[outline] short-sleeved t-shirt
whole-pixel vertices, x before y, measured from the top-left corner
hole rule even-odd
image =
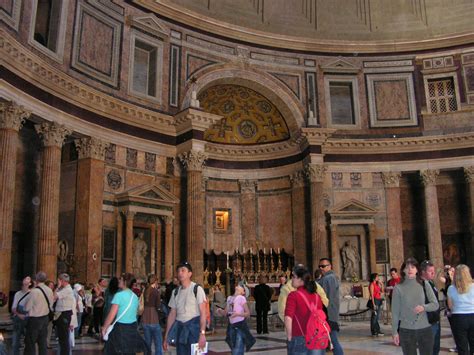
[[[229,296],[227,299],[227,308],[229,317],[232,313],[243,313],[244,311],[244,306],[246,302],[246,300],[244,296],[240,295],[236,296]],[[229,318],[230,323],[233,324],[244,320],[245,318],[246,317],[239,316],[237,317]]]
[[[460,294],[454,285],[449,286],[447,294],[450,299],[451,299],[453,304],[452,311],[453,314],[470,314],[474,313],[474,284],[471,285],[467,293]]]
[[[176,297],[175,295],[175,290],[173,290],[169,305],[170,308],[176,309],[177,313],[176,320],[182,322],[186,322],[200,315],[199,305],[205,301],[206,297],[203,288],[199,286],[197,289],[197,293],[195,297],[194,291],[194,287],[195,283],[191,281],[191,283],[187,288],[179,287]]]
[[[130,302],[132,296],[132,301],[130,306],[126,312],[118,321],[118,323],[129,324],[133,323],[137,321],[137,312],[139,304],[139,300],[137,296],[129,288],[124,290],[120,291],[115,294],[112,300],[112,304],[118,305],[118,311],[116,316],[116,320],[124,312]]]
[[[30,291],[29,290],[27,291],[20,290],[15,293],[14,298],[12,305],[12,309],[16,309],[21,313],[26,313],[23,308],[26,303],[28,296],[28,295]]]

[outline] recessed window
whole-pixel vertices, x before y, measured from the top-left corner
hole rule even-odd
[[[149,40],[139,37],[134,34],[132,37],[132,68],[130,76],[130,90],[132,94],[145,98],[160,101],[161,73],[162,49],[162,44],[157,41]]]
[[[341,75],[328,75],[324,77],[325,83],[325,99],[327,114],[326,113],[328,127],[332,127],[353,129],[359,125],[359,111],[358,98],[357,79],[355,76]]]
[[[353,91],[351,82],[330,82],[330,90],[331,112],[331,120],[332,124],[341,125],[354,125],[355,121],[353,101]]]
[[[430,79],[428,81],[428,103],[429,109],[431,113],[440,113],[453,112],[458,110],[455,87],[453,77],[448,78]]]
[[[61,0],[37,0],[36,15],[34,25],[34,31],[33,40],[52,51],[56,52],[58,48],[59,35],[61,18],[62,2]]]

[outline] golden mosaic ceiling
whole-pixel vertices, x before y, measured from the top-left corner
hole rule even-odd
[[[209,141],[218,143],[241,144],[252,144],[276,142],[285,140],[289,138],[289,132],[284,119],[278,109],[267,99],[256,91],[245,87],[234,85],[217,85],[209,88],[200,93],[198,98],[204,111],[219,115],[224,116],[220,123],[206,130],[205,135],[205,139]]]

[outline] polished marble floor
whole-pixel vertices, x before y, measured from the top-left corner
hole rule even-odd
[[[344,321],[341,327],[340,338],[345,354],[355,355],[370,354],[402,354],[401,349],[393,345],[391,341],[390,330],[390,325],[380,324],[386,336],[373,338],[370,334],[370,330],[369,321]],[[277,328],[266,335],[258,335],[252,331],[257,338],[257,342],[249,353],[275,355],[286,354],[286,349],[285,334],[281,328]],[[219,327],[213,335],[208,336],[209,346],[209,354],[230,354],[227,344],[224,342],[225,334],[225,328]],[[79,339],[73,352],[75,354],[101,354],[102,344],[96,339],[85,336]],[[449,354],[449,348],[455,347],[451,334],[448,323],[444,318],[442,322],[441,343],[441,354]],[[53,348],[50,352],[51,355],[56,353]],[[174,351],[170,351],[169,354],[174,354]]]

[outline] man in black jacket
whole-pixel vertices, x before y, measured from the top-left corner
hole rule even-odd
[[[254,290],[254,296],[256,304],[257,326],[257,333],[261,334],[263,330],[263,334],[268,334],[267,316],[270,309],[272,293],[272,289],[266,284],[266,277],[261,276],[259,279],[259,285],[256,286]]]

